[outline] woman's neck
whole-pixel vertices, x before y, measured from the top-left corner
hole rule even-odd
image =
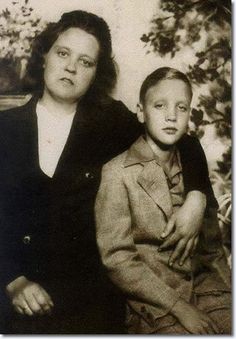
[[[175,145],[166,146],[166,147],[160,144],[160,145],[156,142],[148,135],[146,135],[146,140],[149,145],[153,151],[164,165],[170,162],[174,154],[175,150]]]
[[[56,100],[46,93],[44,93],[42,97],[39,101],[39,103],[43,106],[56,117],[60,117],[65,116],[72,114],[76,111],[77,105],[77,103],[69,103],[65,101],[62,101]]]

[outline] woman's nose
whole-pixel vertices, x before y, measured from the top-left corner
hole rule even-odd
[[[71,73],[76,73],[76,61],[71,58],[69,59],[68,60],[68,61],[66,65],[66,70]]]

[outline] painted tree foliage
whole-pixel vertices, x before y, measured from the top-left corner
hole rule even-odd
[[[1,84],[0,93],[2,94],[16,92],[20,91],[20,80],[26,63],[30,54],[31,45],[34,38],[43,28],[45,24],[35,13],[28,0],[12,1],[12,5],[10,9],[6,8],[0,12],[0,34],[1,38],[0,51],[0,78]]]
[[[220,205],[219,216],[222,226],[230,224],[231,216],[231,2],[227,0],[159,0],[159,8],[151,23],[150,31],[142,35],[141,39],[145,44],[149,53],[152,52],[160,56],[171,56],[172,59],[187,46],[191,48],[194,53],[194,57],[187,60],[188,64],[188,69],[187,73],[193,84],[199,87],[199,96],[196,104],[192,111],[191,120],[194,127],[191,131],[201,138],[207,125],[214,124],[218,139],[222,138],[229,147],[218,162],[218,169],[212,175],[213,184],[220,184],[220,192],[219,203]]]

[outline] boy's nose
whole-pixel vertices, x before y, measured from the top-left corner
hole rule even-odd
[[[175,109],[171,109],[167,111],[166,114],[166,121],[176,121],[177,119],[177,114]]]

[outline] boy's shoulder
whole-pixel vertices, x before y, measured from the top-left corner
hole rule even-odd
[[[104,170],[110,170],[114,169],[121,170],[124,168],[125,158],[126,160],[129,150],[128,148],[127,150],[116,156],[106,163],[103,167]]]
[[[128,149],[112,159],[104,165],[103,170],[104,171],[112,171],[118,173],[128,173],[130,168],[134,168],[136,170],[138,165],[139,168],[143,163],[154,159],[154,154],[152,150],[146,141],[143,136],[140,136]]]

